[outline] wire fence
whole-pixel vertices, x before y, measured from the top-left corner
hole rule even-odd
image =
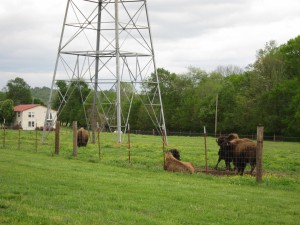
[[[77,159],[94,163],[99,162],[112,165],[140,168],[146,168],[152,170],[160,170],[164,168],[164,153],[170,149],[178,149],[180,153],[182,161],[191,162],[195,167],[197,172],[204,172],[208,170],[213,174],[219,175],[234,174],[232,171],[226,171],[226,161],[222,159],[216,170],[215,168],[220,156],[219,152],[220,148],[216,142],[216,137],[212,134],[208,133],[206,139],[203,133],[192,133],[194,134],[179,132],[168,132],[167,140],[168,144],[164,144],[161,135],[151,131],[144,131],[134,130],[127,134],[122,134],[122,143],[117,143],[117,133],[101,132],[97,133],[95,143],[91,143],[91,138],[87,146],[78,148],[78,152]],[[43,131],[39,130],[32,131],[4,129],[0,130],[0,138],[2,142],[0,149],[19,149],[17,150],[38,153],[45,153],[51,156],[57,155],[69,159],[73,158],[73,129],[63,127],[60,131],[59,153],[55,154],[55,131],[51,131],[44,142],[42,141]],[[293,149],[281,148],[277,150],[276,144],[283,141],[276,138],[274,143],[274,136],[267,145],[265,158],[268,160],[264,169],[269,170],[281,170],[278,166],[277,158],[273,156],[276,148],[276,155],[284,154],[287,159],[289,156],[294,160],[296,165],[299,160],[299,151],[294,147]],[[249,138],[255,141],[257,135],[240,135],[240,138]],[[248,161],[244,172],[248,173],[252,169]],[[291,168],[291,159],[287,164]],[[264,140],[269,139],[265,135]],[[293,170],[297,171],[297,168]]]

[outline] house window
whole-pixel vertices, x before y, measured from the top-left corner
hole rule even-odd
[[[19,112],[17,112],[17,116],[20,117],[21,113]]]
[[[29,112],[28,115],[29,118],[34,118],[34,112]]]
[[[34,121],[28,121],[28,127],[35,127],[35,125]]]
[[[51,111],[48,115],[47,119],[48,121],[52,121],[52,115]]]

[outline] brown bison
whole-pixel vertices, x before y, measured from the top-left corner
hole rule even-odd
[[[77,134],[77,145],[78,147],[85,146],[87,145],[89,136],[88,133],[88,131],[81,127],[78,131]]]
[[[231,133],[227,136],[227,140],[231,141],[235,139],[239,139],[239,135],[236,133]]]
[[[256,143],[250,140],[251,139],[235,139],[231,141],[230,142],[233,147],[232,148],[232,159],[237,171],[240,175],[243,175],[245,168],[247,163],[249,163],[251,167],[250,174],[252,174],[255,168],[256,164]]]
[[[175,158],[173,154],[177,152],[180,153],[176,150],[175,152],[174,149],[172,152],[171,150],[165,153],[165,157],[164,170],[175,172],[183,172],[194,173],[195,171],[195,169],[192,163],[188,162],[183,162]]]
[[[178,160],[180,161],[180,154],[178,150],[176,149],[170,149],[169,152],[171,152],[174,157]]]
[[[221,160],[225,160],[226,170],[231,170],[231,168],[230,163],[232,162],[232,158],[230,155],[231,152],[230,149],[232,147],[230,143],[229,142],[235,139],[239,139],[239,138],[238,134],[234,133],[232,133],[227,136],[221,136],[217,139],[216,140],[217,143],[220,147],[218,154],[219,156],[218,161],[215,167],[216,170]]]
[[[251,140],[246,138],[240,139],[237,134],[231,134],[227,136],[222,136],[217,139],[217,142],[220,147],[218,154],[219,154],[219,158],[215,168],[216,170],[218,165],[221,160],[224,160],[226,165],[226,170],[231,170],[231,168],[230,163],[233,162],[234,166],[234,170],[236,170],[239,174],[243,175],[245,168],[248,162],[251,166],[251,170],[250,173],[251,175],[254,169],[255,169],[256,163],[256,144],[252,141]]]

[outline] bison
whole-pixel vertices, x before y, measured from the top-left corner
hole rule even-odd
[[[174,149],[172,149],[165,153],[165,159],[164,166],[164,170],[175,172],[185,172],[194,173],[195,171],[195,169],[192,163],[188,162],[183,162],[175,158],[174,156],[179,156],[179,154],[178,150]]]
[[[233,147],[232,148],[232,159],[237,171],[240,175],[243,175],[245,168],[247,163],[249,163],[251,167],[250,174],[252,174],[255,168],[256,164],[256,143],[252,141],[249,139],[235,139],[231,141],[230,142]]]
[[[227,140],[231,141],[235,139],[239,139],[239,135],[236,133],[231,133],[227,136]]]
[[[232,148],[233,147],[232,145],[228,140],[224,140],[219,144],[220,148],[218,154],[219,156],[218,161],[215,167],[215,169],[217,169],[219,164],[221,160],[225,160],[226,170],[230,171],[231,169],[231,165],[229,164],[233,161]]]
[[[231,134],[227,136],[222,136],[217,139],[217,142],[220,147],[218,154],[219,154],[219,158],[215,168],[216,170],[219,163],[222,159],[225,161],[226,166],[226,170],[231,170],[231,168],[230,163],[233,162],[234,166],[234,170],[235,170],[241,175],[242,175],[248,162],[251,166],[250,174],[252,174],[254,169],[255,169],[256,163],[256,144],[252,141],[251,140],[246,138],[240,139],[237,134]]]
[[[83,146],[85,147],[87,145],[89,136],[88,133],[88,131],[81,127],[78,131],[77,134],[77,146],[79,147]]]
[[[178,150],[176,149],[170,149],[169,152],[171,152],[174,157],[178,160],[180,161],[180,154]]]
[[[218,161],[215,167],[216,170],[221,160],[225,160],[226,170],[231,170],[231,168],[230,163],[232,162],[232,158],[231,151],[232,146],[229,142],[235,139],[239,139],[239,138],[238,134],[234,133],[232,133],[227,136],[220,136],[216,141],[220,147],[218,154],[219,156]]]

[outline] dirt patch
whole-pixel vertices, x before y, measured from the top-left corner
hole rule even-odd
[[[196,168],[196,173],[203,173],[216,176],[236,176],[239,175],[235,172],[237,171],[228,171],[224,169],[223,170],[221,169],[207,168],[207,169],[204,167],[199,167],[201,168]],[[244,174],[250,175],[250,171],[245,171]],[[252,176],[256,176],[256,174],[257,173],[253,172]]]

